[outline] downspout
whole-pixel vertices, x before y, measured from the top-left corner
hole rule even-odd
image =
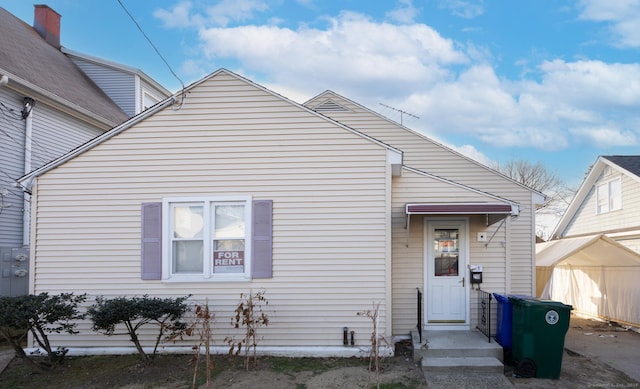
[[[32,158],[32,137],[33,125],[32,118],[35,101],[29,97],[24,97],[24,107],[22,112],[22,116],[25,121],[25,137],[24,160],[24,175],[28,174],[32,170],[32,166],[31,162]],[[23,246],[29,246],[30,238],[30,216],[31,212],[30,205],[30,194],[23,190]]]

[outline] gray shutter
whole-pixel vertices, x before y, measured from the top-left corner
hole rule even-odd
[[[252,278],[273,278],[272,265],[272,200],[254,200],[252,210],[252,253]]]
[[[162,279],[162,203],[142,203],[141,214],[142,214],[141,249],[141,278],[144,280],[157,280]]]

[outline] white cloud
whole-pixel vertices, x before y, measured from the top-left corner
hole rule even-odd
[[[468,145],[454,146],[448,146],[459,153],[468,157],[489,167],[495,166],[496,162],[492,160],[484,154],[478,150],[472,145]]]
[[[484,0],[440,0],[439,7],[449,9],[453,15],[467,19],[471,19],[479,16],[484,13]]]
[[[162,21],[166,27],[171,28],[177,27],[182,28],[194,27],[201,28],[207,25],[226,26],[234,22],[243,22],[254,18],[257,13],[263,12],[270,9],[266,2],[258,0],[221,0],[215,4],[206,8],[205,15],[197,14],[193,7],[193,3],[189,1],[184,1],[180,2],[168,10],[164,9],[159,9],[154,12],[154,16]]]
[[[603,148],[618,146],[626,146],[639,144],[640,134],[629,130],[599,127],[591,128],[586,127],[582,128],[571,129],[570,132],[578,138],[584,138],[590,143],[601,145]]]
[[[256,12],[264,12],[269,8],[266,2],[258,0],[223,0],[212,6],[207,8],[208,19],[216,25],[221,26],[226,26],[232,22],[240,22],[252,19]]]
[[[399,0],[399,6],[391,11],[387,12],[386,16],[391,20],[400,23],[404,24],[408,24],[414,22],[415,18],[419,14],[419,10],[413,6],[412,0]]]
[[[298,86],[302,88],[326,89],[330,86],[342,86],[348,91],[369,89],[390,96],[403,95],[421,85],[428,85],[451,76],[447,65],[466,63],[467,59],[463,53],[455,49],[452,41],[443,38],[431,28],[423,24],[400,25],[377,23],[360,14],[345,12],[336,17],[330,18],[326,29],[319,29],[302,27],[296,30],[274,26],[244,26],[232,28],[213,28],[201,30],[200,35],[203,54],[209,59],[235,58],[246,66],[270,76],[272,80]]]
[[[615,45],[623,47],[640,47],[640,15],[640,3],[636,0],[580,0],[578,5],[581,11],[579,17],[584,20],[596,21],[609,23],[611,32],[614,36],[612,39]]]
[[[376,21],[363,14],[347,12],[323,19],[325,26],[307,27],[288,28],[275,25],[245,25],[224,28],[225,22],[197,15],[186,1],[166,12],[177,16],[173,21],[176,28],[187,21],[203,21],[198,26],[199,47],[184,65],[184,71],[206,73],[218,69],[220,63],[250,78],[295,101],[302,102],[327,89],[332,89],[374,110],[385,112],[379,103],[385,103],[419,116],[419,120],[406,117],[405,124],[434,138],[467,145],[456,147],[460,152],[484,163],[487,159],[469,144],[476,140],[495,146],[558,150],[583,145],[604,147],[620,145],[640,145],[640,117],[636,114],[640,103],[640,64],[623,64],[589,60],[575,61],[551,60],[528,64],[528,72],[519,79],[511,80],[499,77],[490,63],[494,62],[493,55],[486,47],[470,44],[463,45],[443,37],[431,27],[418,23],[398,24]],[[234,14],[222,12],[231,20],[237,20],[261,9],[258,2],[245,2],[249,7]],[[385,114],[399,121],[398,117],[387,111]],[[463,3],[449,2],[449,6]],[[168,14],[160,14],[164,21]],[[400,3],[411,7],[411,2]]]
[[[193,27],[193,21],[190,16],[192,5],[190,1],[182,1],[169,10],[161,9],[154,11],[153,15],[162,21],[167,28],[182,28]]]

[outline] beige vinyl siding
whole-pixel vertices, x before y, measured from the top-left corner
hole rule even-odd
[[[626,175],[622,174],[615,169],[608,174],[602,174],[591,188],[565,230],[561,233],[563,237],[588,234],[595,234],[599,233],[633,229],[640,229],[640,183]],[[622,209],[599,214],[597,214],[596,199],[596,186],[601,183],[609,181],[618,177],[622,177]]]
[[[405,204],[415,202],[441,202],[445,199],[454,199],[459,202],[495,202],[495,199],[442,181],[420,175],[404,169],[402,177],[394,178],[393,213],[393,259],[392,263],[393,311],[393,335],[406,335],[417,325],[417,312],[416,287],[426,292],[424,282],[424,222],[427,216],[411,214],[409,231],[406,227]],[[506,241],[505,227],[497,223],[487,227],[485,216],[469,216],[469,264],[482,264],[484,268],[482,289],[496,291],[505,291],[506,248],[500,243]],[[471,327],[475,328],[477,322],[476,301],[476,293],[472,292],[470,301],[471,305]],[[475,238],[479,231],[486,231],[490,237],[495,234],[491,242],[477,242]]]
[[[382,302],[380,323],[385,323],[386,257],[386,189],[388,177],[385,148],[250,84],[222,72],[191,90],[180,109],[168,108],[40,177],[34,190],[37,216],[37,232],[34,251],[37,262],[33,287],[36,293],[71,291],[88,293],[92,299],[96,296],[136,295],[173,296],[192,294],[191,302],[208,300],[216,315],[214,332],[217,345],[222,345],[224,337],[232,333],[229,321],[241,294],[266,288],[270,325],[261,331],[261,346],[341,346],[343,326],[355,331],[357,345],[366,345],[370,335],[370,320],[355,314],[371,307],[372,302]],[[256,199],[273,199],[273,278],[242,282],[177,283],[140,280],[140,204],[172,196],[207,196],[251,195]],[[83,322],[78,337],[53,337],[68,347],[107,346],[131,346],[124,335],[107,339],[90,331],[90,322]],[[181,345],[192,345],[193,338]]]
[[[507,245],[508,263],[504,264],[505,270],[509,272],[500,283],[483,283],[482,288],[492,292],[526,294],[533,294],[535,290],[534,273],[535,211],[531,191],[490,169],[475,162],[428,138],[381,117],[354,103],[330,92],[326,93],[308,102],[305,106],[316,107],[329,99],[345,107],[348,111],[339,111],[323,112],[323,114],[403,151],[404,165],[430,173],[484,192],[490,193],[520,204],[520,215],[510,221],[508,236],[503,238]],[[465,201],[446,192],[439,197],[434,196],[435,201]],[[396,305],[411,307],[416,305],[408,301],[401,303],[394,298],[394,319],[397,311]],[[399,324],[399,327],[394,326],[394,333],[403,330],[407,324]],[[406,294],[402,298],[415,300],[414,296]],[[411,315],[403,312],[402,317]],[[394,194],[398,189],[394,185]]]

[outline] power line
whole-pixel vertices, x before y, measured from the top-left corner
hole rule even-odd
[[[9,107],[2,102],[0,102],[0,111],[3,115],[8,125],[18,132],[22,132],[24,130],[16,125],[15,121],[22,122],[22,115],[15,114],[15,110]],[[37,147],[40,149],[41,153],[47,156],[51,159],[55,157],[53,153],[49,150],[43,146],[32,137],[34,136],[30,136],[25,139],[30,141],[32,145]],[[20,146],[20,141],[16,139],[7,132],[4,129],[0,128],[0,133],[4,134],[8,138],[19,146]],[[43,165],[49,161],[37,155],[33,157],[39,159]],[[14,117],[8,114],[17,115]]]
[[[174,71],[167,61],[156,46],[147,35],[142,28],[138,23],[133,16],[128,10],[121,0],[117,0],[120,5],[142,34],[151,46],[167,67],[171,73],[181,84],[183,93],[182,94],[182,99],[180,104],[181,106],[184,99],[184,91],[185,87],[183,82]]]

